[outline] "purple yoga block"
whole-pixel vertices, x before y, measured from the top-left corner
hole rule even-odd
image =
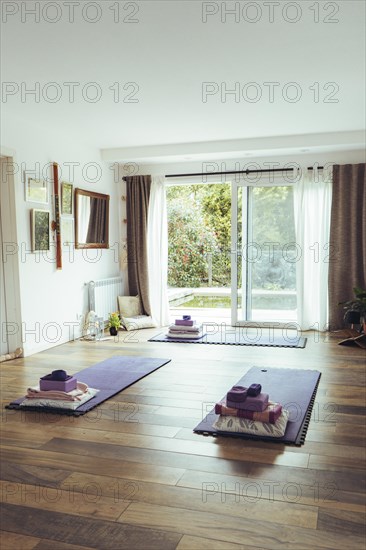
[[[255,397],[261,393],[262,389],[262,388],[261,384],[258,384],[254,383],[250,385],[248,389],[248,396]]]
[[[227,401],[234,402],[236,403],[241,402],[241,403],[245,401],[247,396],[247,388],[246,388],[242,386],[234,386],[227,394]]]
[[[196,321],[192,320],[176,319],[175,321],[175,325],[178,326],[192,326],[196,323],[194,322]]]
[[[54,390],[58,391],[69,392],[77,388],[77,380],[75,377],[71,377],[66,380],[44,380],[40,379],[40,390],[45,391]]]
[[[256,412],[262,412],[268,407],[269,395],[261,392],[258,396],[254,397],[247,396],[246,400],[243,402],[236,402],[232,401],[227,398],[226,403],[228,407]]]

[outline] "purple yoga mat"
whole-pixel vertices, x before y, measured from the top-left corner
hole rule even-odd
[[[261,384],[263,392],[268,393],[271,401],[281,404],[291,412],[284,437],[276,438],[239,433],[217,431],[213,426],[219,415],[215,415],[214,408],[196,427],[193,431],[200,434],[217,436],[221,435],[246,439],[268,440],[274,442],[302,445],[304,442],[321,373],[315,370],[304,370],[277,368],[253,367],[234,385],[248,387],[253,383]]]
[[[20,405],[24,397],[17,399],[5,407],[9,409],[34,410],[48,412],[52,412],[77,416],[84,414],[98,405],[154,371],[171,361],[170,359],[154,358],[149,358],[134,356],[115,356],[78,372],[74,374],[78,381],[86,383],[88,386],[100,390],[97,395],[79,407],[75,410],[70,410],[47,407],[21,407]]]

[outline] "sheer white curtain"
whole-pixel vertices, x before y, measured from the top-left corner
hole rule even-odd
[[[326,173],[304,169],[300,180],[294,184],[294,202],[296,241],[298,245],[299,257],[296,265],[298,322],[302,330],[312,329],[317,330],[326,330],[328,322],[328,273],[329,259],[331,252],[329,248],[329,237],[332,187],[330,174]]]
[[[158,325],[165,326],[169,324],[169,308],[167,286],[168,258],[168,232],[166,202],[166,188],[164,176],[152,176],[148,216],[147,242],[148,248],[149,291],[151,310],[151,314]]]

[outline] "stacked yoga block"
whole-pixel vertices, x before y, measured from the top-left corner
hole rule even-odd
[[[248,388],[241,386],[235,386],[228,391],[225,399],[216,404],[215,409],[215,413],[224,416],[238,417],[261,422],[273,424],[278,420],[282,412],[282,405],[278,403],[273,403],[269,401],[269,395],[266,393],[262,393],[262,388],[260,384],[251,384]]]
[[[196,321],[192,319],[190,315],[185,315],[180,319],[176,319],[174,323],[170,325],[168,331],[167,336],[172,339],[176,339],[179,340],[183,339],[194,340],[202,338],[202,327],[196,323]]]

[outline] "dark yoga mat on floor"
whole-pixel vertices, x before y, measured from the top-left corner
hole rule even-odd
[[[82,415],[89,411],[101,403],[125,389],[144,377],[171,361],[170,359],[153,358],[149,358],[134,356],[115,356],[85,369],[74,374],[78,381],[86,383],[89,387],[101,390],[93,398],[83,404],[75,410],[61,409],[50,407],[37,406],[31,407],[22,407],[20,404],[24,398],[17,399],[5,407],[9,409],[33,410],[78,416]]]
[[[169,338],[165,333],[161,333],[149,339],[150,342],[157,342],[201,344],[235,345],[242,346],[255,346],[278,347],[301,348],[305,348],[307,338],[297,336],[293,337],[257,334],[245,334],[243,330],[238,329],[224,330],[219,329],[217,332],[207,333],[201,338],[197,340],[189,339]]]
[[[271,401],[280,403],[291,412],[284,437],[276,438],[239,433],[217,431],[213,426],[218,417],[213,409],[193,431],[199,434],[217,436],[221,435],[246,439],[267,440],[273,442],[301,445],[304,443],[321,374],[315,370],[302,370],[277,368],[253,367],[235,384],[247,387],[254,383],[262,384],[262,392],[268,393]],[[224,389],[229,391],[229,387]]]

